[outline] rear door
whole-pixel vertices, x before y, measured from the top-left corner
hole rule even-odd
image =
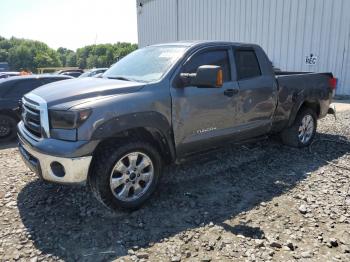
[[[174,86],[171,88],[172,104],[172,121],[176,146],[178,155],[181,156],[217,145],[225,136],[233,133],[232,129],[234,125],[237,96],[233,93],[238,92],[238,86],[233,73],[231,65],[233,61],[232,49],[229,47],[215,47],[202,49],[193,54],[183,65],[180,73],[195,73],[198,67],[202,65],[216,65],[222,67],[224,84],[221,88],[203,88],[195,86],[178,87]]]
[[[237,105],[237,118],[236,123],[239,127],[237,130],[241,133],[240,137],[243,139],[259,136],[265,134],[270,131],[272,123],[273,114],[275,110],[277,101],[276,102],[277,85],[273,74],[268,64],[262,64],[261,61],[265,61],[268,62],[268,59],[262,51],[251,48],[234,47],[234,57],[236,65],[238,85],[239,85],[239,101]],[[269,67],[268,69],[264,67]]]

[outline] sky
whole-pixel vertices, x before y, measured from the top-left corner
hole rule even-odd
[[[65,47],[73,50],[90,44],[125,42],[137,43],[137,21],[136,0],[21,0],[0,0],[0,36],[7,38],[14,36],[20,38],[32,39],[41,41],[47,44],[52,48]]]

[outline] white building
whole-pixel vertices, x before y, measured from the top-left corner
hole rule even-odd
[[[350,0],[137,0],[138,24],[138,38],[140,47],[156,43],[184,40],[225,40],[239,42],[257,43],[264,48],[274,65],[282,70],[299,71],[332,72],[338,79],[337,95],[350,95]]]

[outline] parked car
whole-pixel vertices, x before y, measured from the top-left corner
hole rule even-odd
[[[96,69],[92,69],[85,72],[79,76],[79,78],[90,77],[96,77],[96,75],[102,74],[109,68],[94,68]]]
[[[55,73],[57,74],[61,74],[69,72],[75,72],[84,73],[84,70],[82,69],[68,69],[64,70],[60,70]]]
[[[104,73],[100,73],[95,75],[92,77],[98,78],[102,78],[103,74]]]
[[[12,72],[0,72],[0,79],[6,78],[14,76],[19,76],[20,74],[20,72],[16,72],[14,71]]]
[[[0,62],[0,72],[8,71],[9,69],[9,67],[8,62]]]
[[[18,124],[19,149],[26,164],[44,180],[65,184],[87,183],[97,198],[106,206],[113,209],[123,208],[130,209],[138,208],[149,198],[156,188],[164,166],[181,161],[231,142],[240,143],[264,138],[270,134],[280,134],[284,144],[295,147],[307,147],[312,141],[316,133],[317,120],[332,112],[329,108],[336,83],[331,73],[274,73],[271,63],[262,48],[256,45],[225,42],[204,41],[200,42],[182,42],[150,46],[133,52],[118,62],[103,74],[103,78],[87,78],[55,83],[41,87],[25,95],[23,99],[24,109],[23,120]]]
[[[70,69],[66,70],[61,70],[56,72],[55,74],[65,75],[70,76],[76,78],[80,76],[80,75],[84,73],[84,70],[80,69]]]
[[[60,74],[61,75],[71,76],[71,77],[75,78],[79,77],[82,73],[77,71],[73,71],[69,72],[65,72]]]
[[[53,82],[63,80],[69,79],[73,78],[68,76],[54,75],[32,75],[28,76],[17,76],[4,79],[0,79],[0,142],[12,140],[16,135],[16,126],[20,119],[20,115],[19,104],[23,95],[42,85]]]

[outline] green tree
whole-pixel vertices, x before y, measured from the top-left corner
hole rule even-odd
[[[34,65],[36,68],[43,67],[53,67],[62,66],[62,64],[57,53],[54,52],[56,51],[50,50],[46,51],[48,52],[41,52],[36,54],[34,58]]]
[[[75,56],[75,52],[72,50],[62,47],[61,47],[57,49],[57,52],[59,56],[61,62],[63,66],[76,66],[76,58],[74,62],[73,56]],[[69,64],[68,61],[68,57],[69,59]]]
[[[8,59],[8,51],[5,49],[0,49],[0,60],[1,62],[9,60]]]
[[[137,49],[137,45],[128,43],[118,43],[114,44],[104,44],[87,46],[78,49],[76,53],[77,58],[77,65],[81,68],[105,67],[109,67],[122,57]]]
[[[8,62],[11,68],[17,70],[26,69],[33,70],[33,56],[30,50],[27,46],[23,45],[20,45],[9,49]]]
[[[137,45],[128,43],[119,42],[115,44],[107,44],[91,45],[79,48],[75,52],[66,48],[61,47],[56,50],[50,49],[44,42],[15,38],[13,37],[9,39],[0,36],[0,61],[7,61],[13,70],[27,69],[35,72],[37,67],[51,67],[66,66],[73,67],[77,66],[83,69],[97,67],[108,67],[114,63],[120,58],[137,49]]]
[[[7,61],[11,69],[16,70],[27,69],[35,72],[37,67],[59,66],[63,65],[62,64],[59,57],[57,52],[49,47],[44,43],[37,41],[22,39],[14,38],[6,39],[0,36],[0,61]]]
[[[77,65],[77,63],[76,54],[73,52],[69,53],[68,53],[66,57],[66,58],[65,66],[72,67],[76,67]]]

